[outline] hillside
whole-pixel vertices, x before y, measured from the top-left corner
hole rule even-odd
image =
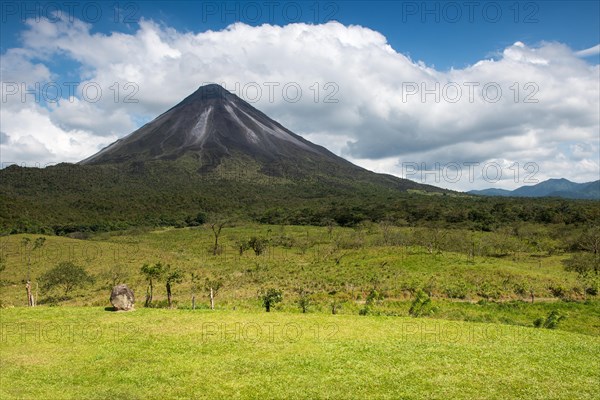
[[[486,230],[512,222],[575,223],[597,220],[599,215],[596,205],[586,202],[575,202],[565,205],[563,200],[552,199],[534,204],[517,199],[478,198],[363,169],[298,136],[239,98],[216,85],[202,87],[154,120],[78,164],[60,164],[42,169],[11,166],[0,170],[0,232],[64,234],[75,232],[118,230],[136,226],[194,226],[214,217],[277,224],[299,224],[352,226],[364,221],[393,221],[403,224],[452,224]]]

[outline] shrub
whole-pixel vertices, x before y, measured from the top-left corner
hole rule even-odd
[[[551,293],[554,297],[560,298],[564,298],[567,294],[567,289],[560,285],[553,285],[548,288]]]
[[[263,292],[261,296],[266,312],[270,312],[271,307],[283,300],[283,296],[282,291],[273,288],[269,288],[269,289]]]
[[[311,295],[308,291],[300,290],[299,293],[299,297],[297,303],[303,313],[307,313],[309,308],[312,304],[312,300]]]
[[[250,238],[248,242],[249,247],[253,249],[255,253],[256,256],[260,256],[268,246],[268,240],[263,238],[260,238],[255,236],[251,238]]]
[[[366,299],[365,305],[363,309],[359,310],[359,315],[368,315],[374,313],[373,306],[381,302],[384,298],[383,294],[379,292],[375,289],[372,289],[367,296]],[[379,314],[378,312],[374,314]]]
[[[409,310],[409,315],[414,317],[418,317],[428,315],[433,315],[435,312],[435,308],[432,306],[430,297],[422,290],[418,290],[415,300],[413,301]]]
[[[500,291],[497,287],[493,285],[488,282],[483,282],[479,287],[477,293],[477,295],[485,299],[498,299],[500,296]]]
[[[329,292],[330,300],[330,308],[333,315],[337,314],[339,310],[343,307],[344,304],[350,301],[350,295],[344,292],[331,291]]]
[[[566,318],[566,316],[561,314],[556,310],[552,310],[547,316],[546,318],[537,318],[533,323],[534,327],[539,328],[553,329],[557,328],[560,322]]]
[[[467,286],[463,283],[458,283],[458,284],[451,286],[449,286],[445,287],[444,291],[447,297],[449,298],[464,299],[467,297],[468,291]]]

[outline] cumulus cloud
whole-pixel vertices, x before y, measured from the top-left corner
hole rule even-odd
[[[18,110],[4,108],[0,111],[3,133],[2,147],[0,155],[2,165],[13,163],[31,166],[43,166],[54,163],[68,161],[77,161],[87,154],[92,153],[116,140],[117,136],[104,137],[95,135],[88,131],[77,129],[63,129],[54,124],[51,120],[50,113],[46,110],[36,105],[27,105]]]
[[[108,111],[104,109],[79,98],[74,97],[69,99],[63,100],[50,104],[50,118],[54,124],[66,130],[78,130],[87,131],[99,136],[117,136],[121,133],[131,131],[135,129],[135,127],[125,108]]]
[[[504,166],[533,162],[539,166],[538,179],[562,176],[579,181],[597,179],[600,117],[599,67],[581,59],[598,47],[577,52],[562,44],[550,42],[531,45],[516,41],[493,60],[483,60],[465,68],[440,71],[392,49],[383,35],[368,28],[331,22],[319,25],[302,24],[249,26],[238,22],[221,31],[184,32],[143,19],[134,33],[92,33],[91,26],[78,20],[53,22],[44,20],[28,22],[21,49],[10,49],[2,56],[5,69],[24,73],[2,81],[46,82],[54,78],[45,61],[61,55],[79,64],[80,83],[73,98],[27,108],[41,125],[24,127],[14,121],[23,105],[14,95],[3,105],[3,130],[12,140],[2,147],[15,157],[45,154],[53,160],[75,161],[87,157],[112,140],[127,134],[140,124],[173,106],[203,83],[218,82],[292,130],[369,169],[401,175],[407,162],[433,168],[435,164],[496,162]],[[438,182],[442,186],[458,190],[494,186],[480,176],[473,182]],[[523,183],[505,178],[493,183],[511,188]],[[94,94],[99,87],[102,95],[90,102],[83,90],[86,86]],[[36,149],[22,145],[29,135],[43,146]]]

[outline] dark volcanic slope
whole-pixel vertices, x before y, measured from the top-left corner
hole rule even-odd
[[[298,158],[298,153],[315,158],[323,157],[345,163],[345,161],[322,147],[314,144],[293,133],[247,103],[218,85],[207,85],[200,88],[177,105],[126,137],[117,141],[96,154],[82,161],[81,164],[98,164],[157,159],[175,159],[187,153],[194,153],[203,158],[203,162],[214,165],[223,157],[239,153],[248,155],[259,161],[268,162],[283,158]]]
[[[401,190],[416,189],[442,192],[439,188],[365,170],[332,153],[323,147],[314,144],[293,133],[246,102],[218,85],[212,84],[200,88],[177,105],[126,137],[117,141],[94,155],[79,163],[85,165],[115,164],[159,160],[174,160],[187,156],[197,160],[199,172],[209,172],[226,160],[243,160],[237,164],[242,165],[249,160],[258,163],[261,172],[266,175],[285,176],[293,179],[318,175],[348,182],[373,184]]]

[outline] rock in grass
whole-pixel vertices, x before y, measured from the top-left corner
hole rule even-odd
[[[118,311],[129,311],[133,310],[134,306],[134,294],[132,290],[128,288],[128,286],[124,284],[120,284],[113,287],[111,292],[110,301],[114,308]]]

